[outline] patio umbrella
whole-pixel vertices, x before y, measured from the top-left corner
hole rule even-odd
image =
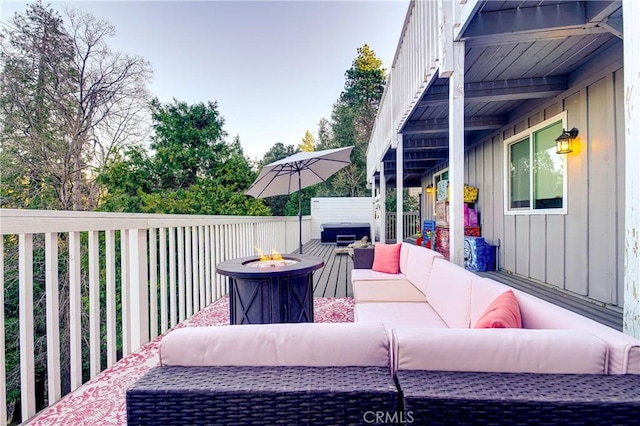
[[[255,198],[264,198],[272,196],[289,194],[324,181],[341,169],[350,164],[350,156],[353,146],[341,148],[310,152],[301,152],[264,166],[256,179],[246,192],[246,194]],[[298,199],[299,209],[299,251],[302,255],[302,229],[301,198],[299,195]]]

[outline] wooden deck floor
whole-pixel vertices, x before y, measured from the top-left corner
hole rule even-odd
[[[336,255],[335,250],[337,247],[335,243],[321,243],[320,240],[311,240],[303,246],[303,254],[318,257],[324,259],[324,267],[314,272],[314,297],[353,297],[352,289],[350,279],[353,262],[351,257],[346,254]]]

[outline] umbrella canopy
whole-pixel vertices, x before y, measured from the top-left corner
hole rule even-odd
[[[290,194],[310,186],[323,182],[338,171],[350,164],[350,156],[353,146],[341,148],[310,152],[301,152],[264,166],[254,182],[245,193],[255,198],[264,198],[272,196]],[[301,228],[301,197],[299,197],[300,245],[299,251],[302,255]]]
[[[272,196],[290,194],[304,188],[323,182],[335,173],[350,164],[350,154],[353,148],[349,147],[310,152],[301,152],[264,166],[256,179],[245,193],[255,198],[264,198]]]

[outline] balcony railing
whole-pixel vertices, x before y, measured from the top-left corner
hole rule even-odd
[[[388,147],[395,139],[401,125],[415,106],[426,86],[436,73],[440,56],[440,31],[441,15],[438,1],[411,1],[398,46],[381,101],[368,149],[367,156],[367,175],[372,176],[375,168],[382,159]]]
[[[438,1],[422,0],[415,0],[410,3],[398,45],[378,111],[367,152],[367,176],[371,178],[382,160],[388,148],[393,144],[402,126],[418,103],[424,91],[439,74],[447,53],[451,59],[451,52],[446,52],[445,40],[450,42],[457,37],[478,6],[479,0],[442,0]]]
[[[0,318],[0,407],[6,407],[7,392],[19,379],[22,420],[30,419],[42,406],[43,401],[36,401],[36,381],[47,388],[44,405],[56,403],[67,391],[72,391],[142,345],[227,293],[226,279],[215,273],[215,265],[228,259],[253,255],[256,247],[288,253],[298,248],[298,218],[128,214],[19,210],[0,209],[1,253],[0,280],[4,285],[0,295],[0,309],[6,314]],[[19,352],[19,378],[15,367],[5,374],[5,360],[15,360]],[[303,241],[310,240],[310,218],[303,218]],[[36,360],[36,348],[46,347],[46,364],[41,354]],[[0,408],[0,425],[7,422],[6,411]],[[16,336],[14,330],[17,322],[19,331]]]
[[[421,230],[421,226],[419,212],[403,212],[403,235],[406,237],[414,235]],[[385,224],[386,231],[385,236],[387,240],[396,240],[396,232],[397,214],[394,212],[387,212]]]

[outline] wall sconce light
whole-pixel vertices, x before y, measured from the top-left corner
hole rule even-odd
[[[572,143],[579,133],[578,129],[574,127],[570,130],[563,130],[562,134],[556,139],[556,152],[559,154],[567,154],[572,152]]]
[[[429,184],[426,188],[426,193],[431,194],[434,192],[433,184]]]

